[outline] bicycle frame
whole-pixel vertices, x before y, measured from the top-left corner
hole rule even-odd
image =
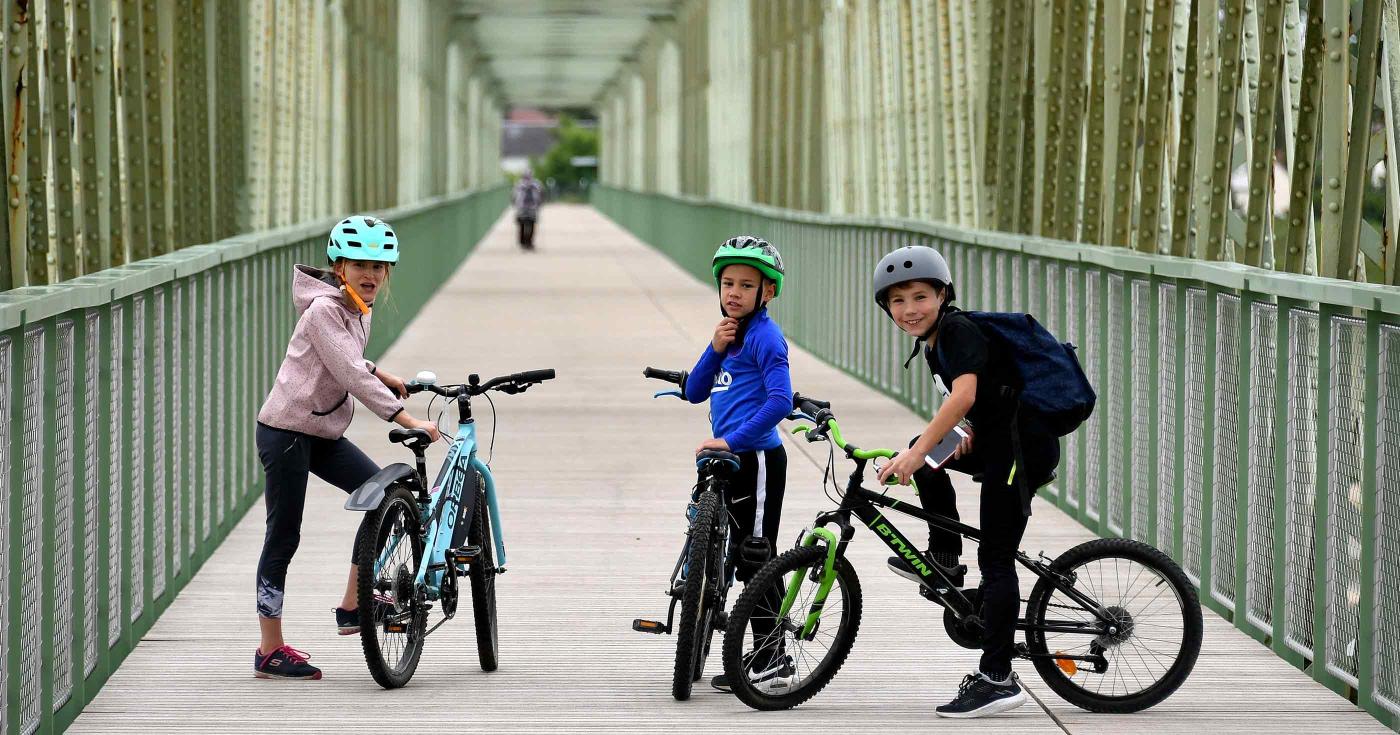
[[[422,520],[425,530],[424,549],[414,586],[429,590],[431,599],[437,596],[445,569],[447,551],[450,546],[461,502],[475,503],[475,473],[479,472],[483,480],[498,567],[505,567],[506,555],[493,477],[488,467],[478,459],[475,420],[468,418],[461,422],[434,484],[430,490],[428,505],[422,509]],[[387,545],[376,563],[376,578],[402,538],[396,537]],[[469,524],[480,509],[470,507],[464,521]]]
[[[919,575],[919,581],[928,599],[952,611],[959,619],[977,612],[973,603],[949,578],[948,571],[917,549],[885,514],[883,510],[893,510],[979,543],[983,535],[979,529],[862,487],[861,482],[868,461],[878,458],[892,458],[896,453],[888,449],[862,450],[844,442],[834,418],[826,423],[831,439],[856,464],[839,508],[818,515],[812,528],[804,532],[800,545],[807,546],[826,543],[827,553],[823,574],[810,610],[803,623],[802,636],[808,638],[814,634],[827,597],[835,581],[835,559],[843,554],[855,532],[850,517],[855,516],[898,557],[904,559]],[[1114,621],[1096,601],[1081,592],[1042,562],[1030,559],[1024,552],[1017,551],[1015,560],[1037,576],[1043,578],[1096,617],[1098,623],[1079,621],[1050,621],[1034,626],[1021,619],[1017,621],[1016,629],[1092,635],[1105,635]],[[799,592],[801,578],[790,580],[779,614],[779,618],[788,616]],[[842,529],[839,536],[826,527],[830,523]],[[810,427],[799,427],[798,431],[806,431]]]

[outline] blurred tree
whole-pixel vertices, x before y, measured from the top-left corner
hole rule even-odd
[[[597,129],[578,126],[572,117],[565,115],[560,118],[555,134],[556,145],[541,157],[531,161],[535,177],[549,187],[552,193],[556,196],[581,192],[587,186],[580,181],[590,182],[595,176],[596,166],[577,167],[572,164],[576,157],[597,157],[599,148]]]

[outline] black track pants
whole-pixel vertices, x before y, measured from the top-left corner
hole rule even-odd
[[[785,449],[781,445],[775,449],[743,452],[736,453],[740,460],[740,469],[730,480],[724,499],[730,518],[731,558],[736,559],[736,578],[747,584],[762,565],[744,562],[740,554],[740,546],[745,538],[756,535],[765,538],[776,553],[786,479],[787,461]],[[751,627],[756,645],[774,630],[773,614],[761,615],[765,607],[776,613],[781,604],[783,590],[775,586],[766,592]]]
[[[987,630],[980,666],[982,672],[1000,678],[1010,673],[1014,650],[1015,624],[1019,612],[1020,596],[1015,557],[1021,543],[1028,519],[1022,512],[1020,492],[1011,473],[1014,463],[1009,437],[975,437],[972,453],[949,462],[941,471],[925,466],[914,474],[921,503],[926,511],[958,519],[955,492],[947,470],[982,476],[979,525],[983,535],[978,551],[977,562],[982,575],[983,615]],[[1030,473],[1026,479],[1034,487],[1051,473],[1060,461],[1059,439],[1052,436],[1023,433],[1023,458]],[[961,536],[929,526],[930,551],[961,555]]]
[[[347,438],[331,440],[271,427],[259,423],[256,430],[256,446],[267,480],[265,489],[266,533],[257,573],[257,607],[260,617],[281,618],[286,575],[289,564],[298,547],[309,472],[349,494],[381,469]]]

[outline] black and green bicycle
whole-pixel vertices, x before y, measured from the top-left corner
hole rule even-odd
[[[789,709],[813,697],[835,676],[851,650],[861,620],[862,594],[856,571],[844,553],[855,532],[851,517],[858,519],[919,574],[919,593],[942,608],[945,631],[956,644],[969,649],[981,648],[985,629],[978,590],[960,590],[949,578],[955,573],[918,550],[884,513],[893,510],[978,542],[980,530],[861,486],[868,463],[897,454],[889,449],[863,450],[844,440],[829,404],[796,395],[795,408],[815,425],[796,428],[810,441],[828,441],[832,444],[826,474],[834,480],[835,448],[856,464],[835,510],[819,514],[796,547],[766,563],[738,599],[728,618],[721,661],[735,693],[745,704],[760,710]],[[1029,660],[1050,688],[1072,704],[1093,712],[1134,713],[1159,703],[1181,686],[1195,665],[1202,641],[1202,615],[1197,593],[1177,564],[1157,549],[1132,539],[1097,539],[1075,546],[1052,560],[1017,552],[1016,560],[1037,578],[1016,628],[1027,634],[1016,655]],[[782,651],[793,660],[794,678],[779,691],[751,681],[748,661],[771,659]],[[787,591],[777,611],[757,592],[776,584]],[[748,633],[755,618],[774,633],[751,644]]]

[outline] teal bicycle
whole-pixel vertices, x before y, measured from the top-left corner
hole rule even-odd
[[[406,386],[410,394],[427,391],[457,403],[459,426],[437,478],[430,487],[426,482],[426,449],[432,442],[427,430],[398,428],[389,432],[389,441],[405,445],[415,456],[415,466],[398,463],[386,467],[350,495],[346,509],[367,512],[357,534],[354,557],[358,568],[358,598],[362,646],[372,678],[385,689],[406,686],[416,670],[426,637],[457,613],[461,577],[469,579],[480,668],[493,672],[498,666],[495,577],[506,572],[506,556],[495,485],[488,464],[480,459],[470,398],[497,391],[513,395],[556,376],[549,368],[503,376],[482,383],[476,374],[470,375],[467,384],[438,386],[435,374],[423,372]],[[429,614],[436,604],[444,617],[429,629]]]

